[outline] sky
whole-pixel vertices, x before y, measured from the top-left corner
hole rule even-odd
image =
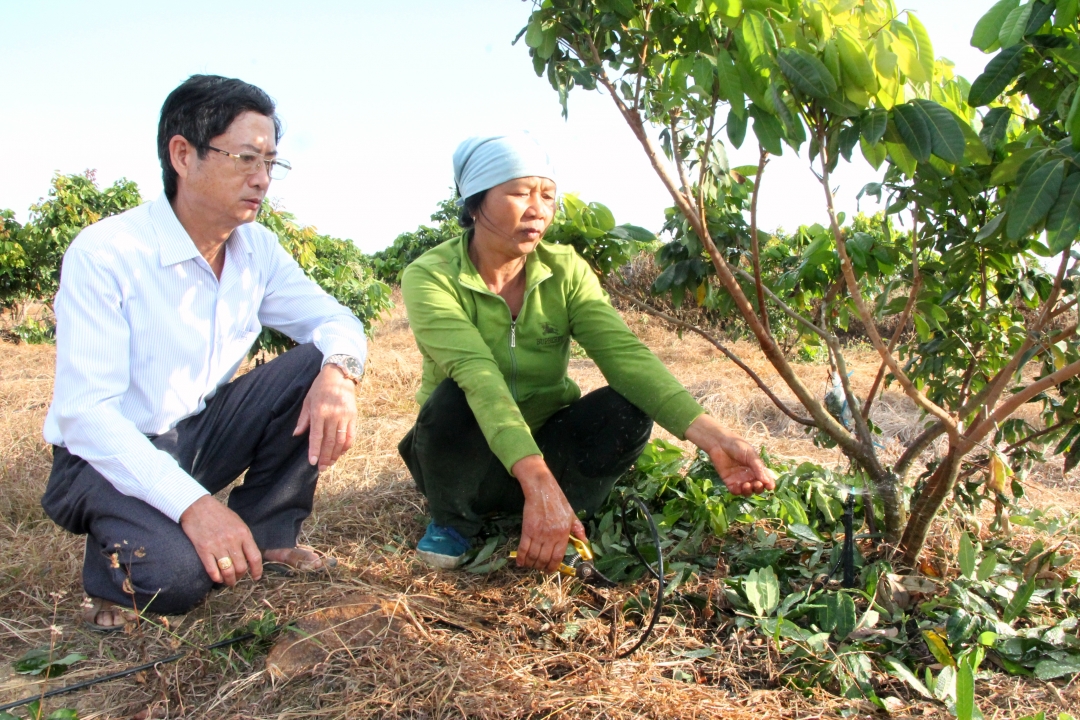
[[[608,205],[617,220],[658,230],[671,200],[611,100],[598,92],[572,91],[568,119],[563,120],[557,96],[545,79],[535,76],[525,43],[511,44],[532,10],[531,0],[412,0],[408,2],[263,2],[256,5],[188,0],[183,3],[55,0],[0,0],[0,98],[0,208],[10,208],[25,223],[30,205],[46,194],[53,175],[94,169],[102,185],[123,177],[137,182],[146,200],[161,193],[161,174],[154,145],[159,110],[167,94],[191,74],[208,73],[240,78],[261,87],[276,100],[285,129],[278,151],[295,167],[286,179],[272,183],[268,196],[318,231],[354,241],[367,253],[388,246],[398,234],[428,222],[437,202],[449,196],[453,181],[451,157],[457,144],[469,136],[524,128],[538,135],[555,158],[559,190]],[[765,230],[826,221],[822,192],[806,163],[785,147],[785,156],[772,159],[761,192],[759,212]],[[993,0],[897,0],[897,6],[914,12],[929,30],[936,54],[954,61],[958,73],[973,81],[989,58],[968,44],[975,23]],[[842,162],[834,178],[839,209],[855,212],[858,189],[879,177],[856,151],[852,165]],[[740,150],[730,150],[733,165],[756,164],[756,151],[750,137]],[[876,208],[863,199],[862,210]]]

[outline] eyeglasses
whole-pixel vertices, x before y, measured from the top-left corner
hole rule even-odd
[[[285,178],[291,168],[291,163],[279,158],[269,159],[257,153],[251,152],[232,153],[207,145],[208,149],[229,157],[233,159],[237,171],[245,175],[251,175],[257,173],[263,165],[271,179],[280,180]]]

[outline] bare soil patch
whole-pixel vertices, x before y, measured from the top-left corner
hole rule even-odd
[[[203,606],[165,628],[147,625],[119,634],[97,635],[78,625],[83,541],[62,531],[44,516],[39,503],[52,461],[40,431],[51,396],[54,348],[0,343],[0,591],[0,655],[11,660],[54,639],[59,650],[87,655],[70,673],[46,684],[50,689],[217,641],[270,611],[280,620],[337,617],[327,609],[370,597],[392,618],[368,633],[351,628],[353,642],[331,644],[327,661],[291,680],[275,677],[265,669],[266,646],[238,646],[223,652],[195,652],[180,662],[47,701],[46,708],[75,707],[83,718],[178,717],[278,718],[457,717],[506,718],[789,718],[836,717],[846,707],[870,715],[873,707],[818,691],[807,695],[786,687],[783,660],[765,643],[688,618],[662,622],[653,641],[629,660],[601,663],[603,640],[584,630],[570,638],[564,623],[581,590],[571,583],[508,567],[488,576],[433,571],[412,557],[426,520],[424,505],[395,449],[415,418],[420,359],[400,306],[376,328],[367,374],[360,390],[361,423],[357,446],[320,480],[315,510],[300,539],[339,559],[337,568],[319,576],[268,579],[215,592]],[[777,456],[842,466],[839,453],[814,447],[802,429],[774,408],[739,370],[701,339],[679,336],[645,315],[625,313],[628,323],[713,414]],[[979,705],[987,718],[1009,718],[1040,710],[1076,710],[1080,703],[1078,686],[993,675],[978,682]],[[1038,507],[1080,508],[1080,475],[1061,478],[1060,463],[1038,469],[1029,481],[1026,501]],[[920,418],[908,399],[890,390],[875,406],[874,419],[885,430],[886,453],[899,453],[899,442],[919,431]],[[43,691],[43,684],[13,673],[7,661],[0,668],[0,703]],[[947,717],[941,708],[913,699],[902,686],[884,679],[884,693],[901,698],[902,715]],[[855,387],[865,393],[878,367],[874,353],[855,351],[851,360]],[[591,361],[574,359],[571,372],[586,392],[604,383]],[[764,358],[747,343],[736,343],[737,352],[764,378],[776,378]],[[808,386],[827,389],[828,366],[808,364],[798,368]],[[686,658],[684,652],[709,646],[717,652],[705,659]],[[942,520],[937,543],[952,531]]]

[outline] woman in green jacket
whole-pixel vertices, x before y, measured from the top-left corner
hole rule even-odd
[[[398,446],[419,490],[427,497],[432,521],[417,548],[419,556],[436,567],[449,568],[459,565],[487,516],[522,513],[522,532],[517,564],[554,571],[562,560],[569,536],[586,537],[577,513],[591,514],[600,508],[618,478],[634,463],[650,436],[653,421],[706,451],[731,493],[746,495],[774,488],[772,475],[748,444],[713,420],[627,326],[612,306],[587,263],[571,247],[541,242],[555,212],[556,178],[547,153],[526,133],[465,140],[454,155],[455,180],[462,203],[463,236],[437,246],[413,262],[402,275],[402,290],[412,330],[423,357],[423,377],[417,400],[422,406],[415,425]],[[567,374],[571,337],[594,360],[610,385],[584,396]]]

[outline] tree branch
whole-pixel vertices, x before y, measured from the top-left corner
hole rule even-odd
[[[814,428],[816,424],[812,419],[803,417],[796,414],[781,400],[776,396],[763,380],[742,360],[710,334],[698,327],[674,317],[618,289],[612,283],[604,281],[604,286],[607,291],[616,296],[631,303],[645,312],[683,329],[696,333],[715,347],[749,376],[757,385],[782,412],[797,423]]]
[[[944,426],[940,421],[936,421],[919,434],[894,465],[894,471],[902,480],[906,479],[912,463],[939,437],[946,432]]]
[[[750,212],[751,222],[750,226],[752,258],[753,263],[754,279],[758,299],[760,316],[766,332],[771,333],[765,301],[761,271],[759,244],[757,211],[759,195],[763,173],[768,160],[768,153],[759,143],[759,161],[752,195]]]
[[[888,345],[888,352],[892,353],[907,323],[914,308],[918,293],[922,284],[922,277],[918,262],[917,227],[917,208],[913,213],[912,246],[912,262],[913,278],[911,291],[901,315],[899,323]],[[869,418],[870,409],[875,399],[879,387],[884,377],[886,366],[882,361],[863,409],[864,418]]]
[[[1024,359],[1028,354],[1029,350],[1036,345],[1036,335],[1041,333],[1052,317],[1052,309],[1060,295],[1061,288],[1067,268],[1069,257],[1069,253],[1065,252],[1060,266],[1055,278],[1055,282],[1047,302],[1034,327],[1030,328],[1021,346],[1014,354],[1006,365],[998,371],[984,389],[985,393],[979,393],[983,398],[980,404],[988,408],[995,406],[1003,394],[1012,376],[1019,370]],[[962,413],[958,417],[966,417],[967,413]],[[965,406],[973,404],[969,402]]]
[[[773,338],[764,329],[726,260],[716,247],[705,224],[678,190],[676,183],[660,159],[655,147],[645,130],[642,118],[638,112],[629,110],[619,98],[609,78],[603,73],[599,55],[590,38],[584,37],[589,44],[598,82],[606,89],[645,152],[651,164],[680,211],[703,242],[723,287],[728,291],[742,316],[749,326],[767,358],[815,421],[815,425],[861,461],[866,455],[864,448],[844,427],[831,416],[797,376]]]
[[[846,243],[837,219],[831,189],[829,185],[829,173],[825,139],[819,125],[818,137],[822,167],[821,182],[825,192],[829,217],[841,263],[841,269],[857,311],[868,335],[872,343],[907,394],[917,405],[941,421],[951,436],[958,435],[956,422],[948,412],[933,402],[917,389],[914,384],[903,371],[883,342],[878,332],[872,315],[867,308],[858,285],[853,265],[846,249]]]
[[[1040,393],[1070,378],[1080,374],[1080,359],[1040,379],[1011,396],[1004,402],[993,410],[985,419],[964,435],[962,449],[965,454],[976,444],[997,424],[1007,418],[1021,406]]]
[[[1025,445],[1030,442],[1076,422],[1075,418],[1061,421],[1040,431],[1034,433],[1006,447],[1003,452],[1006,454]]]
[[[695,204],[681,153],[677,123],[677,114],[673,111],[669,114],[672,151],[674,161],[682,187],[681,191],[686,198],[689,205],[693,208]],[[700,208],[695,208],[696,214],[701,215]]]

